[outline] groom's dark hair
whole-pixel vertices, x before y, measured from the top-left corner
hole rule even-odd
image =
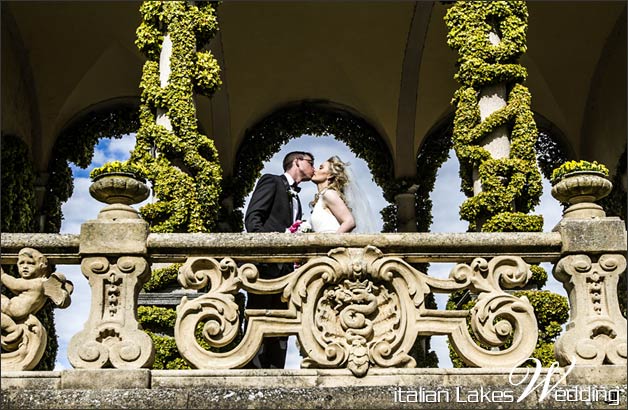
[[[283,163],[283,167],[284,171],[288,171],[289,168],[290,170],[291,165],[295,158],[296,159],[304,159],[306,155],[310,157],[312,161],[314,161],[314,157],[311,153],[302,151],[294,151],[289,153],[284,157]]]

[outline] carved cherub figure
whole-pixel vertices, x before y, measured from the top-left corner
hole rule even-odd
[[[30,314],[34,314],[44,306],[48,297],[58,306],[64,308],[70,304],[70,295],[73,290],[73,283],[66,280],[64,275],[56,272],[51,274],[47,259],[43,254],[33,248],[24,248],[19,252],[17,266],[21,278],[14,277],[1,271],[1,283],[16,295],[10,298],[4,295],[1,296],[1,317],[2,341],[3,347],[7,347],[20,339],[24,330],[19,324],[24,322]]]

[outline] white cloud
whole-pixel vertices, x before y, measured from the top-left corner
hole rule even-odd
[[[108,161],[107,153],[106,153],[105,149],[98,146],[94,149],[94,153],[92,158],[92,162],[90,166],[91,167],[99,167],[103,165],[104,163]]]
[[[92,181],[88,178],[74,178],[74,188],[72,197],[65,203],[62,206],[63,220],[61,228],[61,233],[76,234],[80,233],[80,227],[82,223],[96,218],[98,213],[105,205],[92,197],[89,193],[89,187]]]
[[[94,155],[90,167],[98,167],[103,165],[104,163],[117,160],[122,161],[130,158],[130,154],[135,145],[135,134],[128,134],[119,139],[102,139],[97,145],[94,150]]]
[[[129,158],[131,152],[134,148],[136,139],[135,138],[135,134],[130,134],[123,137],[119,139],[110,139],[109,144],[108,150],[111,156],[118,158]]]

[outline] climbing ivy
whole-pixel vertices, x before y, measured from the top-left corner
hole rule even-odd
[[[29,158],[28,146],[17,136],[2,136],[1,165],[2,184],[0,185],[1,191],[1,223],[3,232],[31,232],[36,231],[35,219],[36,215],[34,190],[35,174],[33,166]]]
[[[136,145],[129,161],[142,170],[151,182],[157,202],[147,204],[140,209],[141,214],[149,223],[153,232],[210,232],[216,224],[221,188],[222,172],[213,140],[199,132],[194,99],[194,94],[212,95],[221,84],[218,63],[209,51],[202,50],[218,29],[214,2],[160,1],[144,1],[140,8],[142,21],[136,32],[136,45],[147,57],[140,85],[141,92],[140,123]],[[170,58],[170,73],[167,85],[161,87],[159,72],[159,58],[165,36],[170,36],[172,43],[172,54]],[[157,123],[157,118],[164,114],[172,126],[172,131]]]
[[[163,268],[153,269],[151,274],[151,278],[144,284],[143,289],[148,292],[162,290],[177,284],[177,279],[178,271],[181,265],[180,263],[176,264],[172,264],[168,266]]]
[[[523,83],[528,73],[516,60],[526,51],[527,9],[524,1],[467,2],[458,0],[446,13],[445,21],[449,29],[447,44],[459,52],[458,71],[454,76],[462,85],[455,93],[453,102],[456,106],[453,135],[453,145],[460,162],[460,172],[463,192],[469,197],[463,204],[460,211],[461,217],[470,223],[470,230],[477,231],[507,226],[528,231],[542,231],[541,217],[525,215],[538,204],[542,188],[540,174],[536,164],[535,144],[537,137],[537,130],[530,106],[531,96]],[[507,88],[507,105],[481,120],[478,104],[478,97],[482,88],[503,83]],[[510,154],[508,158],[496,159],[480,144],[493,130],[506,125],[510,135]],[[483,191],[473,197],[473,169],[478,170]],[[494,46],[489,39],[489,32],[498,32],[501,41]]]
[[[136,45],[147,57],[141,81],[140,129],[137,134],[136,145],[127,164],[134,166],[151,182],[156,201],[140,208],[141,216],[148,221],[153,232],[210,232],[216,229],[220,206],[222,172],[213,140],[199,132],[194,99],[195,94],[211,96],[221,84],[219,75],[220,67],[210,51],[203,49],[218,29],[214,2],[156,1],[144,1],[139,9],[143,19],[136,31]],[[174,310],[156,307],[142,307],[138,313],[139,321],[148,331],[155,345],[156,357],[153,368],[185,369],[190,367],[179,355],[172,333]],[[179,264],[152,270],[151,278],[144,286],[145,291],[161,291],[175,284]],[[160,53],[166,35],[172,40],[172,53],[169,61],[171,70],[166,86],[161,86],[159,68]],[[155,312],[173,320],[155,324]],[[161,125],[164,115],[172,130]]]

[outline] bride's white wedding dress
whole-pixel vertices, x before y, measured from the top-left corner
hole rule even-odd
[[[315,233],[334,233],[339,229],[340,224],[336,218],[324,204],[323,197],[327,189],[323,189],[320,193],[319,197],[311,213],[311,222],[312,228]]]

